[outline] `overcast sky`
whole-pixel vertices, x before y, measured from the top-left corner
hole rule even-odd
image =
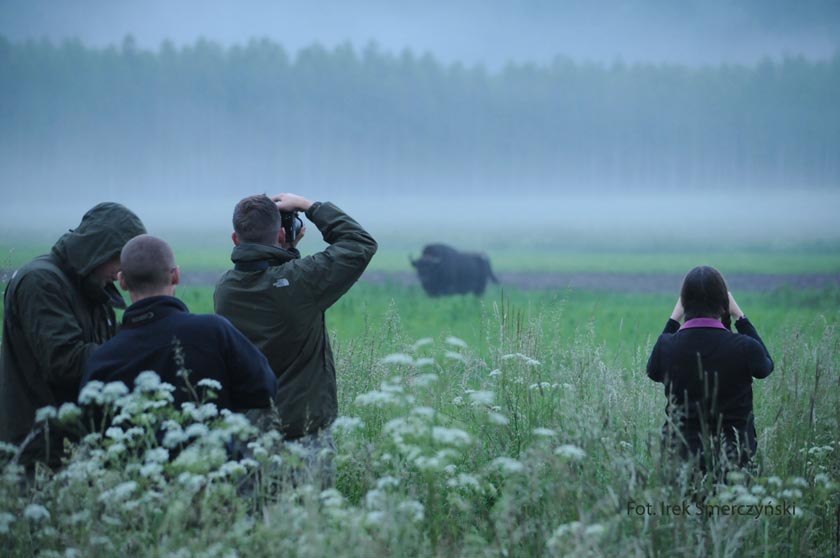
[[[623,0],[273,0],[0,0],[0,35],[12,40],[47,37],[57,42],[72,36],[94,46],[118,44],[130,33],[142,47],[155,48],[166,38],[180,45],[204,37],[228,44],[245,42],[254,37],[268,37],[294,51],[318,41],[329,46],[348,41],[360,48],[372,40],[389,50],[429,51],[445,62],[483,63],[494,68],[509,60],[545,62],[560,54],[578,60],[704,64],[725,62],[752,63],[766,56],[803,55],[814,60],[832,56],[840,47],[840,0]]]

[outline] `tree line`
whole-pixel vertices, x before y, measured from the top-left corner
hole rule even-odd
[[[57,44],[46,41],[13,42],[0,38],[0,180],[7,185],[35,182],[49,189],[73,181],[78,188],[93,180],[106,189],[157,183],[194,191],[224,189],[226,184],[248,182],[260,189],[279,180],[387,192],[391,187],[458,188],[469,194],[507,186],[529,190],[654,186],[664,188],[837,186],[840,177],[840,53],[825,62],[793,57],[745,65],[690,66],[580,62],[561,57],[546,65],[512,64],[492,73],[482,67],[442,63],[427,53],[385,51],[372,43],[360,49],[347,44],[329,48],[316,44],[293,54],[269,39],[226,48],[205,39],[179,48],[167,42],[155,50],[141,50],[129,36],[119,47],[90,48],[75,40]]]

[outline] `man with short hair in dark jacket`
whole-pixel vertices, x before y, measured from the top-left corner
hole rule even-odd
[[[50,425],[48,443],[40,425],[35,425],[36,409],[48,406],[56,407],[76,400],[85,363],[93,351],[115,334],[117,327],[114,308],[125,308],[125,302],[113,283],[118,270],[120,251],[128,240],[146,231],[138,216],[122,205],[108,202],[96,205],[84,215],[79,226],[63,235],[54,245],[50,254],[37,257],[16,271],[6,287],[2,342],[0,346],[0,440],[20,446],[19,463],[31,469],[37,461],[55,468],[59,466],[66,434],[56,425]]]
[[[122,252],[119,279],[121,287],[129,292],[132,304],[125,312],[120,332],[96,351],[89,360],[81,384],[96,380],[106,383],[120,381],[130,388],[141,371],[155,371],[163,381],[176,387],[173,393],[175,406],[193,399],[194,387],[203,379],[216,380],[221,386],[215,403],[221,408],[240,410],[269,407],[276,391],[275,377],[266,359],[259,350],[222,316],[191,314],[183,302],[173,296],[180,277],[171,248],[161,239],[148,235],[141,235],[128,242]],[[176,353],[183,355],[183,365],[179,365]],[[181,373],[182,369],[188,371],[186,379]]]
[[[315,457],[334,450],[330,427],[337,416],[337,388],[335,367],[325,321],[325,311],[344,295],[359,278],[376,251],[377,243],[355,220],[331,203],[312,202],[295,194],[281,194],[270,198],[264,195],[251,196],[240,201],[234,210],[232,239],[235,245],[231,258],[236,268],[225,273],[216,286],[214,298],[216,312],[226,317],[264,352],[277,375],[278,381],[276,426],[287,440],[297,441],[309,451],[310,472],[319,476],[323,486],[333,482],[334,468],[331,460]],[[323,251],[301,258],[296,248],[297,240],[288,242],[279,211],[303,213],[321,232],[328,247]]]

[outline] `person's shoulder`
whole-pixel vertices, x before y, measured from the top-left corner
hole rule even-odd
[[[661,332],[657,338],[657,343],[669,343],[681,338],[680,333],[682,331],[678,330],[673,332]]]
[[[271,287],[277,279],[292,272],[304,258],[296,258],[275,265],[271,265],[258,274],[243,272],[232,269],[225,271],[215,284],[215,295],[231,296],[236,295],[247,295],[257,292],[261,292]]]
[[[45,281],[50,282],[65,281],[65,275],[61,268],[47,256],[40,256],[28,262],[13,272],[9,282],[14,282],[21,283],[25,281],[30,282]]]
[[[216,314],[202,314],[188,313],[183,316],[183,321],[191,327],[191,328],[213,330],[224,329],[228,327],[232,327],[228,319]]]
[[[762,350],[761,343],[749,335],[741,333],[733,333],[729,336],[730,338],[730,342],[735,346],[750,349],[756,348],[757,349]]]
[[[217,288],[221,285],[228,283],[233,280],[235,269],[233,268],[229,268],[222,273],[217,280],[215,284]]]
[[[238,330],[228,318],[217,314],[190,314],[191,330],[193,334],[200,334],[203,339],[208,340],[212,340],[217,343],[220,348],[237,339],[245,339],[244,335]]]
[[[57,265],[42,256],[29,262],[12,273],[8,280],[7,287],[7,292],[15,296],[20,301],[22,297],[35,300],[40,298],[45,293],[67,297],[72,297],[78,290],[70,280]]]

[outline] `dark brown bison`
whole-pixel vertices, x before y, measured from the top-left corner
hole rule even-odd
[[[416,268],[421,285],[428,295],[434,297],[455,294],[473,293],[479,295],[484,293],[488,279],[498,284],[498,280],[493,273],[488,259],[485,254],[470,252],[460,252],[450,246],[442,244],[430,244],[424,247],[421,257],[416,260],[411,260],[412,265]]]

